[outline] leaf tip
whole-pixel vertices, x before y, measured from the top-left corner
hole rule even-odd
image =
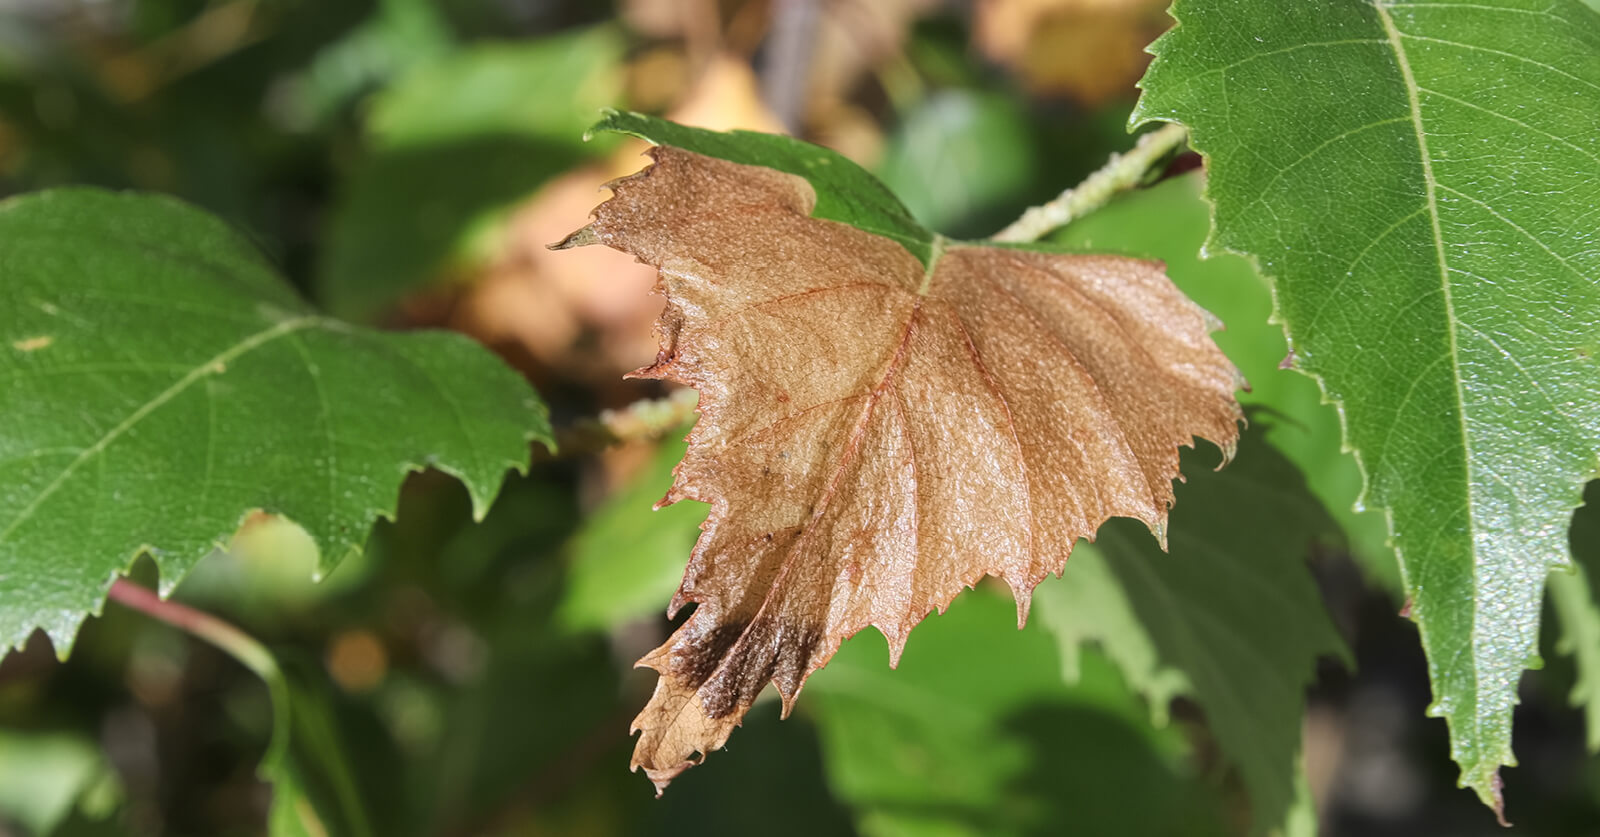
[[[610,107],[601,107],[600,111],[601,119],[583,132],[582,139],[585,143],[592,141],[598,132],[614,130],[610,123],[618,118],[623,114],[618,109]]]
[[[1026,584],[1018,585],[1017,583],[1008,581],[1012,588],[1017,608],[1017,627],[1019,631],[1025,629],[1031,608],[1033,589]]]
[[[887,630],[879,627],[887,641],[889,656],[889,668],[897,669],[904,651],[908,636],[908,631],[903,629]]]
[[[697,762],[689,760],[669,768],[659,769],[645,766],[636,760],[631,767],[632,772],[636,772],[642,767],[654,788],[654,797],[658,799],[662,798],[666,789],[677,776],[697,764]]]
[[[1509,828],[1513,825],[1506,818],[1503,791],[1503,782],[1498,768],[1490,774],[1486,783],[1486,787],[1478,789],[1480,798],[1489,806],[1494,813],[1500,827]]]
[[[566,236],[562,241],[547,245],[547,249],[559,251],[584,246],[602,243],[600,235],[596,232],[591,224],[583,227]]]

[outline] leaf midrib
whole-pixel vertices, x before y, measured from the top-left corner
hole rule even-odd
[[[271,327],[248,336],[219,353],[193,367],[179,380],[134,410],[92,445],[84,450],[49,484],[0,531],[0,543],[4,542],[22,525],[87,462],[94,458],[146,417],[187,390],[197,382],[216,371],[219,366],[224,367],[240,356],[273,340],[318,324],[323,318],[313,315],[306,315],[279,322]]]
[[[813,507],[809,519],[800,525],[801,531],[795,542],[786,548],[786,553],[756,612],[702,684],[710,682],[727,670],[737,648],[748,640],[752,629],[773,603],[778,590],[783,586],[794,565],[801,544],[814,533],[818,522],[830,507],[837,490],[838,483],[858,449],[857,443],[867,427],[878,401],[888,382],[902,366],[917,315],[928,292],[937,265],[943,252],[945,239],[937,235],[919,288],[915,292],[915,302],[894,354],[869,395],[850,437],[842,447],[839,458],[820,497]],[[783,695],[783,717],[788,717],[793,699],[798,696],[798,689],[794,696]],[[897,648],[891,643],[891,667],[896,667],[902,648]],[[683,704],[674,718],[674,722],[692,707],[692,700]]]
[[[1466,524],[1469,543],[1476,544],[1475,530],[1476,525],[1471,488],[1472,449],[1466,421],[1466,404],[1463,389],[1457,321],[1437,199],[1436,181],[1420,105],[1420,91],[1402,40],[1406,36],[1397,28],[1386,3],[1380,1],[1373,4],[1397,64],[1406,92],[1411,119],[1418,146],[1426,198],[1445,309],[1452,377],[1462,450],[1462,478],[1465,489]],[[1482,596],[1474,596],[1469,648],[1477,648],[1482,620]],[[1476,696],[1484,690],[1483,671],[1473,655],[1474,705],[1476,710]],[[1481,736],[1482,714],[1473,710],[1472,725],[1475,733]],[[1426,636],[1426,621],[1418,617],[1419,632]],[[1402,551],[1396,544],[1397,555]]]

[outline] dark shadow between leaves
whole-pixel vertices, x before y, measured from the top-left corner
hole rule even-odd
[[[332,314],[358,320],[372,320],[410,291],[458,273],[466,237],[492,212],[508,209],[529,196],[552,177],[572,167],[586,155],[578,144],[543,141],[520,136],[491,135],[436,146],[372,152],[351,174],[327,228],[318,285],[320,301]]]
[[[1126,720],[1091,707],[1041,704],[1020,710],[1007,718],[1002,727],[1029,745],[1029,767],[1016,775],[1005,791],[1014,798],[1015,830],[1028,835],[1055,835],[1070,827],[1074,833],[1135,835],[1209,835],[1226,833],[1215,796],[1152,747],[1148,736],[1130,726]]]

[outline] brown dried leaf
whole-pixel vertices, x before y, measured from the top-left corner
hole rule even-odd
[[[1207,336],[1216,322],[1173,287],[1157,263],[1116,256],[1070,255],[943,242],[928,270],[900,244],[842,223],[809,218],[816,196],[809,182],[791,175],[659,146],[653,167],[618,182],[590,225],[557,246],[603,243],[657,267],[668,304],[657,326],[661,343],[656,363],[634,374],[680,382],[700,391],[700,419],[664,504],[687,498],[712,504],[670,614],[693,602],[697,609],[666,643],[639,662],[661,673],[655,694],[633,724],[641,734],[633,760],[659,788],[724,742],[769,680],[778,687],[787,714],[808,675],[826,663],[843,639],[871,624],[888,638],[893,666],[913,625],[988,573],[1010,584],[1023,622],[1034,585],[1063,566],[1074,542],[1114,515],[1141,519],[1160,536],[1178,472],[1178,448],[1200,435],[1231,451],[1237,437],[1236,371]]]

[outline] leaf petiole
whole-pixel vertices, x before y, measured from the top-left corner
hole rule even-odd
[[[126,579],[119,578],[113,584],[108,594],[108,598],[186,632],[209,643],[233,657],[265,681],[271,684],[282,679],[280,668],[270,651],[257,640],[235,626],[217,617],[176,602],[161,599],[157,594]]]
[[[155,592],[120,577],[112,584],[108,598],[190,634],[227,653],[259,677],[268,688],[273,718],[272,736],[258,771],[261,778],[274,786],[275,798],[269,818],[269,833],[330,834],[324,818],[329,811],[339,812],[346,829],[330,833],[373,834],[350,767],[335,748],[305,744],[305,740],[333,741],[331,717],[297,694],[297,688],[290,680],[290,675],[265,645],[241,629],[213,615],[175,602],[161,599]],[[322,793],[315,793],[305,780],[309,776],[323,784]],[[302,744],[294,745],[290,739],[298,735]]]

